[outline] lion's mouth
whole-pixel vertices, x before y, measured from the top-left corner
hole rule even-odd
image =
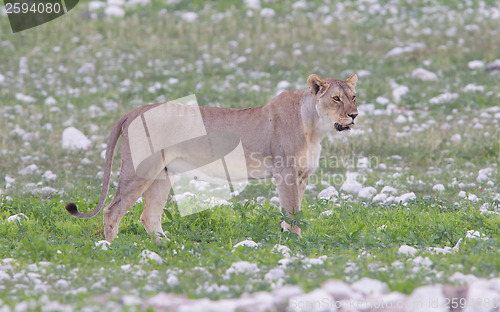
[[[335,129],[339,132],[346,130],[350,130],[351,128],[349,127],[355,124],[352,121],[349,125],[345,126],[344,126],[339,123],[335,123]]]

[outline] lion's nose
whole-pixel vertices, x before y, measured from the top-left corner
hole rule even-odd
[[[348,116],[352,118],[353,121],[358,115],[357,113],[352,113],[354,114],[348,114]]]

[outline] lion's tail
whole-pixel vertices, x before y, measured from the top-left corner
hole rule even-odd
[[[106,199],[109,187],[112,165],[114,155],[114,151],[119,138],[122,134],[122,130],[123,125],[127,119],[127,115],[124,115],[116,122],[112,130],[108,140],[106,148],[105,165],[103,182],[102,187],[102,191],[99,202],[97,206],[92,212],[88,213],[82,213],[78,211],[76,204],[72,203],[68,203],[65,207],[68,212],[72,215],[78,218],[82,218],[86,219],[94,216],[99,213],[103,206]]]

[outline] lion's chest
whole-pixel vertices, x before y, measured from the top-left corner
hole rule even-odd
[[[318,142],[318,144],[310,144],[307,148],[303,149],[299,155],[298,167],[299,171],[303,176],[307,177],[311,174],[318,168],[321,151],[321,146]]]

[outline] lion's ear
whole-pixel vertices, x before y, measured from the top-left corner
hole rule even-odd
[[[328,85],[327,84],[321,77],[315,74],[311,74],[307,79],[307,83],[313,96],[317,97],[322,95],[326,90]]]
[[[352,74],[350,77],[345,80],[346,84],[354,91],[355,91],[356,84],[358,80],[358,78],[356,74]]]

